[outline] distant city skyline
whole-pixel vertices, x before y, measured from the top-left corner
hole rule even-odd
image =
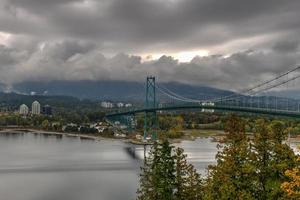
[[[249,1],[227,0],[222,1],[212,0],[107,0],[53,0],[49,1],[31,0],[1,0],[0,5],[0,82],[8,88],[15,84],[27,81],[84,80],[143,81],[147,75],[154,75],[161,81],[166,82],[175,81],[183,83],[201,85],[208,85],[224,89],[235,89],[244,88],[255,82],[271,77],[300,63],[299,35],[300,1],[257,0]]]
[[[30,113],[34,115],[40,115],[38,114],[48,115],[52,115],[52,107],[49,105],[48,104],[41,107],[41,104],[37,101],[36,100],[32,102],[31,107],[31,111]],[[29,113],[29,109],[27,105],[25,104],[21,104],[19,108],[19,114],[22,115],[28,115]]]

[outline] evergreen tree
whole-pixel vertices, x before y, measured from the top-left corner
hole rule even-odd
[[[280,121],[275,120],[271,122],[270,127],[272,138],[273,145],[271,151],[273,153],[272,160],[270,165],[273,170],[273,172],[272,176],[270,176],[272,179],[271,183],[272,182],[270,191],[269,195],[270,194],[268,199],[279,199],[283,197],[283,192],[280,186],[286,180],[285,173],[286,170],[294,168],[296,165],[296,159],[297,159],[292,149],[285,143],[283,143],[285,139],[286,139],[288,134],[285,130],[284,124]]]
[[[179,148],[178,147],[175,151],[176,159],[176,180],[175,184],[176,188],[175,196],[177,200],[181,200],[186,198],[187,194],[186,193],[186,189],[188,172],[188,165],[186,160],[186,156],[187,155],[183,154],[183,149]]]
[[[155,144],[152,148],[149,156],[145,160],[144,166],[142,168],[142,172],[140,176],[140,187],[137,192],[138,196],[137,200],[201,200],[203,195],[202,188],[202,184],[200,176],[196,171],[192,165],[187,163],[186,156],[181,148],[174,149],[166,140],[161,144]]]
[[[155,144],[152,149],[149,156],[145,161],[144,167],[142,167],[142,172],[140,182],[140,187],[138,191],[138,200],[157,200],[159,199],[170,200],[174,199],[175,181],[175,159],[172,153],[172,147],[167,140],[160,144]]]
[[[220,150],[216,155],[217,162],[216,166],[212,166],[209,170],[209,174],[206,185],[205,195],[204,199],[215,200],[215,199],[222,200],[246,200],[255,199],[253,196],[253,181],[254,167],[250,161],[251,155],[250,146],[245,131],[245,122],[234,115],[232,115],[226,124],[225,131],[226,134],[225,145],[221,152]]]
[[[245,122],[233,114],[226,123],[225,130],[226,135],[224,146],[219,146],[220,150],[216,156],[217,164],[209,167],[208,178],[203,181],[192,165],[187,163],[187,157],[184,153],[183,149],[179,148],[175,149],[166,141],[161,144],[155,144],[151,150],[149,157],[145,161],[140,178],[140,187],[138,191],[138,200],[206,200],[252,200],[256,199],[261,200],[277,200],[285,199],[294,200],[299,199],[300,184],[299,181],[299,163],[294,153],[284,141],[288,135],[285,126],[281,121],[275,120],[271,122],[261,119],[256,121],[253,136],[250,141],[245,132]]]
[[[176,164],[176,186],[175,199],[178,200],[201,200],[203,196],[203,191],[201,178],[200,176],[192,165],[187,163],[186,157],[188,157],[184,154],[184,150],[182,148],[178,148],[175,150]]]
[[[202,200],[204,195],[203,196],[204,192],[203,189],[202,180],[199,173],[197,173],[196,169],[192,166],[194,165],[189,164],[188,166],[187,173],[188,171],[187,178],[187,184],[185,192],[186,196],[185,200]]]
[[[290,169],[294,167],[296,163],[296,158],[293,151],[289,147],[289,146],[283,143],[287,136],[284,125],[281,121],[275,120],[268,124],[265,120],[257,120],[253,142],[253,151],[255,155],[255,159],[253,161],[256,167],[256,173],[255,177],[257,178],[256,198],[262,200],[272,200],[281,199],[284,194],[283,190],[281,189],[281,185],[285,179],[284,172],[288,169]]]
[[[252,144],[254,154],[255,156],[253,161],[256,167],[256,177],[258,184],[257,183],[257,188],[255,188],[255,195],[257,199],[265,200],[267,197],[268,192],[267,185],[269,177],[273,170],[270,165],[271,155],[272,157],[270,150],[272,148],[271,137],[270,132],[267,126],[267,122],[265,120],[261,119],[256,121],[255,131],[253,139],[253,146]]]

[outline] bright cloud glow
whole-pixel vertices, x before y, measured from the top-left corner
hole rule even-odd
[[[205,50],[199,50],[197,51],[186,51],[180,52],[176,54],[173,55],[173,57],[177,59],[181,62],[188,62],[192,60],[195,56],[199,56],[202,57],[207,56],[209,55],[209,51]]]
[[[209,55],[209,51],[205,50],[196,50],[194,51],[185,51],[174,53],[167,52],[165,53],[151,53],[143,55],[141,55],[143,61],[157,60],[158,59],[162,56],[164,55],[171,56],[175,59],[179,61],[180,62],[189,62],[196,56],[204,57]]]
[[[12,35],[7,33],[1,32],[0,33],[0,44],[7,46],[9,43],[11,36]]]

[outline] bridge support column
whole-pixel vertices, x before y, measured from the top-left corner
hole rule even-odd
[[[151,137],[153,141],[157,140],[157,127],[158,129],[157,120],[157,115],[156,111],[145,111],[144,116],[144,139],[145,141],[148,136],[152,136]],[[156,99],[156,94],[155,77],[151,76],[148,76],[146,82],[146,95],[144,108],[147,109],[157,108],[155,107],[157,106]]]

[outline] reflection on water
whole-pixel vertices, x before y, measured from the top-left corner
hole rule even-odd
[[[138,176],[144,153],[143,146],[131,146],[120,141],[112,141],[108,140],[97,142],[89,140],[81,140],[77,138],[70,138],[59,136],[32,134],[21,134],[0,134],[0,197],[4,200],[74,200],[101,200],[134,199],[138,183]],[[214,163],[214,157],[216,153],[216,143],[212,143],[207,139],[199,139],[195,141],[185,141],[176,145],[184,148],[190,162],[203,174],[208,164]]]

